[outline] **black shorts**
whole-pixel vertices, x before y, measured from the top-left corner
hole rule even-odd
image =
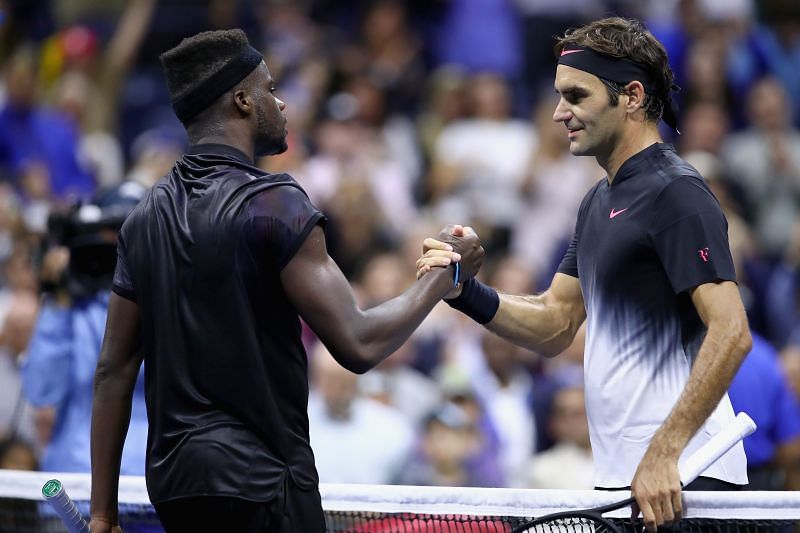
[[[254,502],[235,497],[205,496],[176,499],[154,505],[162,525],[167,533],[218,533],[222,532],[261,533],[293,533],[297,532],[322,533],[326,530],[319,489],[302,490],[286,482],[283,490],[274,500],[267,502]]]

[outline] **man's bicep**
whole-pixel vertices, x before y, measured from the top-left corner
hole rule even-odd
[[[576,333],[586,317],[582,293],[577,278],[558,272],[554,277],[549,289],[542,294],[521,296],[501,294],[498,312],[488,326],[491,331],[519,345],[536,351],[549,357],[559,354],[571,344]]]
[[[551,303],[561,309],[563,313],[567,314],[570,320],[578,323],[578,327],[583,322],[586,317],[585,306],[581,287],[578,278],[560,272],[555,274],[550,287],[547,292],[547,296]]]
[[[141,339],[141,324],[139,307],[137,303],[112,292],[109,299],[108,313],[104,338],[98,365],[98,371],[111,371],[126,367],[135,366],[137,373],[142,354],[140,349]]]
[[[748,322],[737,284],[731,281],[721,281],[719,282],[711,282],[702,284],[690,290],[691,299],[701,319],[706,326],[713,324],[728,325],[735,323]]]
[[[295,254],[282,270],[280,275],[283,288],[291,302],[302,317],[326,345],[337,344],[348,329],[348,323],[357,310],[355,299],[347,279],[327,252],[324,233],[321,227],[315,226],[310,232]]]

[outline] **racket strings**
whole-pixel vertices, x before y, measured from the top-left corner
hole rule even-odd
[[[567,517],[550,520],[532,525],[524,532],[537,533],[622,533],[622,528],[618,529],[613,526],[602,521],[581,517]]]

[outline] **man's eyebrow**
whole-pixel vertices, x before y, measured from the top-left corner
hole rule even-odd
[[[553,88],[556,94],[564,95],[583,96],[587,95],[590,92],[585,87],[578,85],[570,85],[560,90],[556,87]]]

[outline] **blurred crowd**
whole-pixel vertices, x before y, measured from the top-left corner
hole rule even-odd
[[[795,0],[181,0],[0,0],[0,436],[0,468],[87,471],[92,369],[99,349],[108,290],[106,248],[115,240],[115,226],[91,226],[92,242],[64,231],[64,221],[84,224],[87,205],[103,214],[156,183],[186,148],[186,137],[170,106],[157,55],[197,31],[241,27],[264,53],[289,119],[289,151],[258,162],[265,170],[292,174],[327,216],[329,251],[355,286],[361,305],[371,306],[399,294],[414,281],[414,265],[424,237],[435,235],[445,223],[470,224],[482,238],[488,255],[480,277],[503,292],[530,293],[546,289],[570,238],[580,199],[603,174],[593,159],[570,156],[564,126],[553,122],[554,35],[607,14],[637,17],[665,44],[680,87],[680,135],[665,129],[663,135],[710,183],[728,217],[730,243],[756,343],[731,392],[735,408],[751,412],[761,429],[746,445],[756,488],[800,488],[800,220],[800,4]],[[549,360],[498,339],[445,305],[439,305],[407,344],[374,371],[359,377],[340,368],[309,330],[306,334],[312,392],[309,405],[311,439],[322,481],[494,487],[592,488],[592,461],[583,398],[582,333],[564,354]],[[128,473],[143,473],[143,459],[134,455]],[[76,274],[88,272],[93,282],[74,285]]]

